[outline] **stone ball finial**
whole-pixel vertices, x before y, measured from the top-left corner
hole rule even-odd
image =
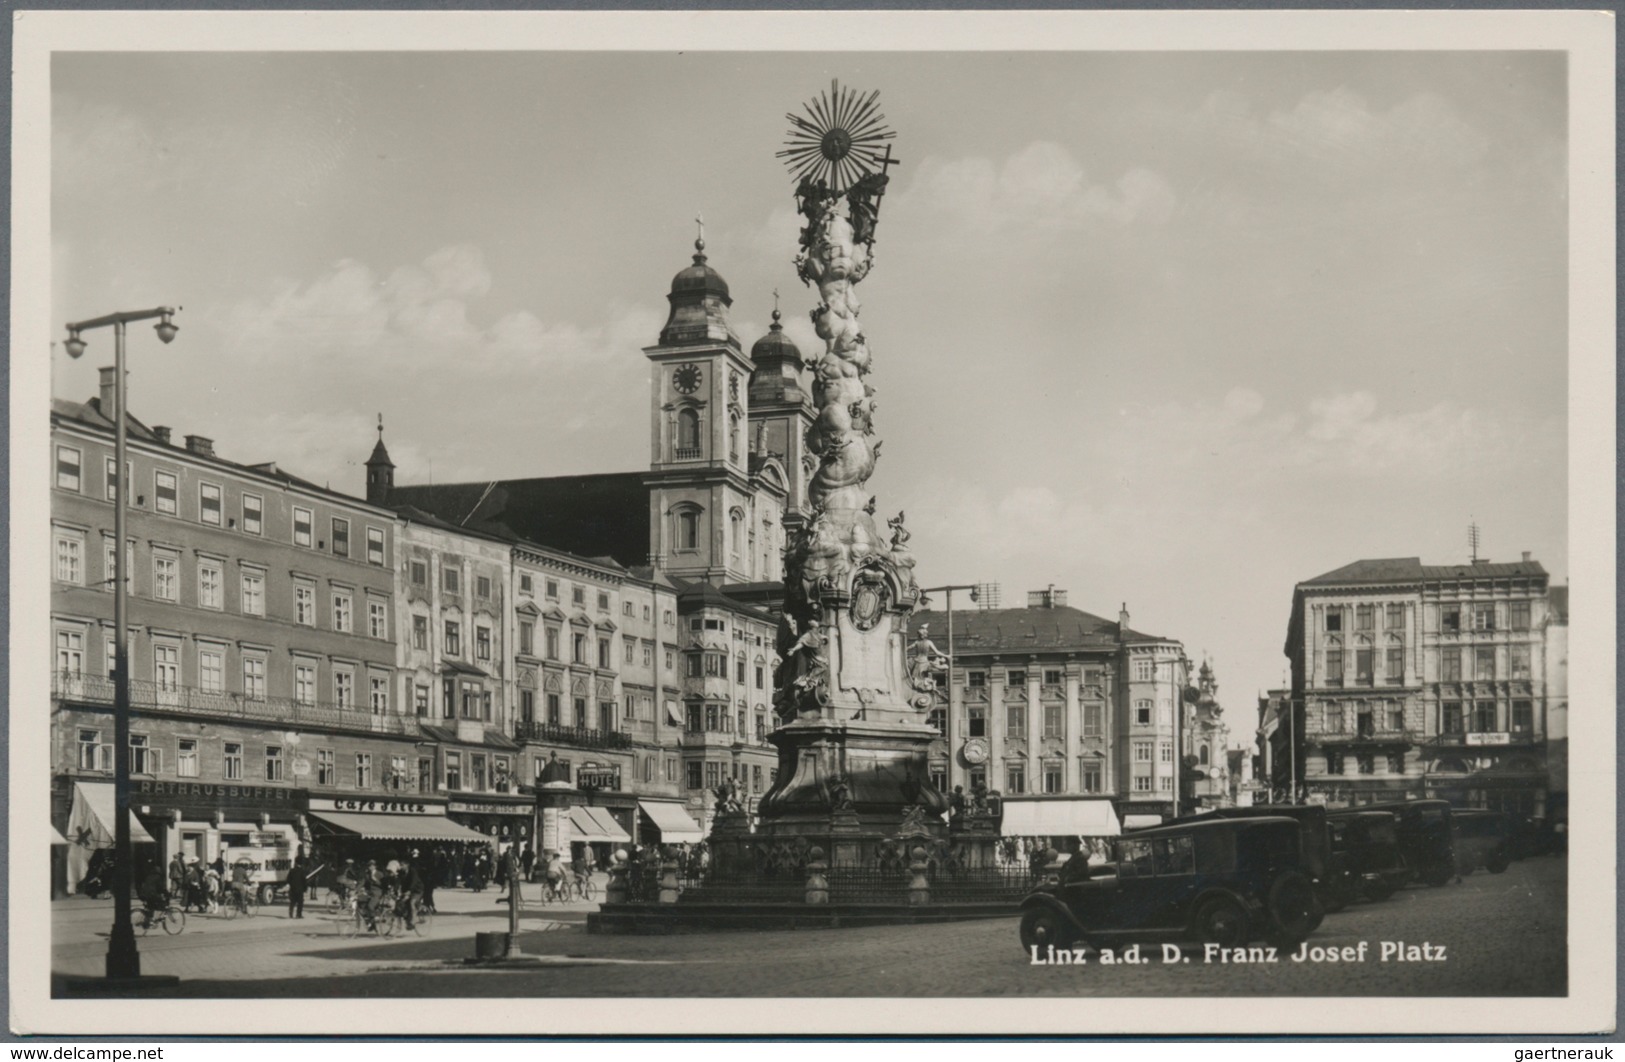
[[[825,857],[825,853],[822,847],[815,845],[809,849],[807,857],[809,862],[822,862]]]
[[[924,861],[927,857],[926,849],[922,846],[916,846],[910,850],[911,857],[916,861]]]
[[[624,849],[616,849],[612,857],[613,861],[617,864],[625,864],[628,860],[628,855]]]

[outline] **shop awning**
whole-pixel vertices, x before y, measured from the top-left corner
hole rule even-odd
[[[631,838],[604,809],[587,806],[575,806],[570,809],[570,818],[574,832],[579,839],[588,842],[631,843]]]
[[[410,841],[489,842],[490,838],[441,816],[431,816],[325,812],[313,812],[312,817],[330,826],[365,839]]]
[[[75,783],[73,800],[70,810],[69,831],[76,839],[75,843],[87,848],[106,848],[113,847],[116,799],[113,783],[80,781]],[[129,820],[132,843],[155,843],[137,815],[132,814]]]
[[[704,839],[699,826],[680,803],[639,800],[639,808],[660,832],[661,844],[698,843]]]
[[[1102,799],[1023,800],[1005,797],[1002,806],[1001,834],[1005,836],[1045,837],[1050,836],[1107,837],[1120,835],[1121,830],[1117,816],[1110,801]]]

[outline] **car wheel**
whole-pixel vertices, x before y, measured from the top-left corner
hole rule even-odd
[[[1269,891],[1267,908],[1271,931],[1271,940],[1279,944],[1295,945],[1316,929],[1323,918],[1324,913],[1316,899],[1313,887],[1305,876],[1296,872],[1287,872],[1276,879]]]
[[[1022,917],[1019,930],[1022,946],[1030,955],[1035,948],[1042,951],[1049,946],[1066,947],[1071,946],[1073,935],[1072,930],[1058,914],[1046,908],[1040,907],[1027,911]]]
[[[1365,881],[1363,890],[1365,897],[1372,902],[1379,902],[1389,899],[1393,894],[1395,890],[1393,883],[1382,876]]]
[[[267,906],[271,904],[273,899],[273,894],[271,886],[263,884],[258,887],[257,894],[258,903],[263,906]]]
[[[1501,874],[1508,869],[1510,861],[1505,849],[1494,852],[1486,861],[1486,869],[1493,874]]]
[[[1244,946],[1250,935],[1249,918],[1246,910],[1238,901],[1221,895],[1207,901],[1197,911],[1193,926],[1193,935],[1202,942],[1215,944],[1227,948]]]

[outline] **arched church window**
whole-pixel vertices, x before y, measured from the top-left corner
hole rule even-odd
[[[677,446],[679,450],[697,451],[700,447],[700,421],[699,414],[693,408],[679,409],[677,416]]]
[[[680,512],[677,517],[678,527],[678,545],[680,549],[689,550],[697,550],[699,546],[699,533],[700,511],[691,509]]]
[[[1204,765],[1209,764],[1209,748],[1205,745],[1199,746],[1199,764]]]
[[[742,463],[743,436],[738,415],[734,414],[730,418],[730,432],[732,459],[735,463]]]
[[[730,515],[732,551],[735,558],[744,554],[745,518],[742,510],[734,509]]]

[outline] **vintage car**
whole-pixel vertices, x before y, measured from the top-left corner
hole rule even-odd
[[[1330,872],[1330,889],[1336,894],[1341,906],[1360,898],[1375,901],[1385,900],[1409,880],[1410,873],[1401,854],[1398,837],[1398,820],[1393,813],[1385,811],[1350,811],[1328,816],[1328,827],[1331,849]]]
[[[1114,863],[1094,868],[1085,860],[1071,859],[1027,897],[1021,905],[1020,939],[1024,948],[1068,947],[1080,943],[1099,948],[1119,939],[1186,938],[1231,948],[1262,938],[1279,947],[1294,947],[1317,927],[1323,914],[1303,865],[1300,823],[1293,818],[1281,817],[1206,818],[1202,821],[1160,826],[1128,833],[1114,842]]]
[[[1418,880],[1434,887],[1445,885],[1456,876],[1455,831],[1451,805],[1443,799],[1421,799],[1416,800],[1383,802],[1332,810],[1330,814],[1333,818],[1377,811],[1391,812],[1396,820],[1399,847],[1411,880]]]
[[[1496,875],[1505,872],[1512,858],[1513,839],[1511,825],[1505,815],[1497,812],[1475,809],[1455,809],[1453,815],[1456,831],[1456,862],[1458,873],[1466,875],[1481,867]]]
[[[1290,817],[1300,822],[1302,870],[1310,878],[1324,911],[1339,911],[1348,902],[1339,890],[1332,888],[1330,858],[1331,850],[1327,825],[1327,813],[1324,806],[1281,804],[1212,809],[1170,820],[1159,826],[1200,822],[1221,818]]]

